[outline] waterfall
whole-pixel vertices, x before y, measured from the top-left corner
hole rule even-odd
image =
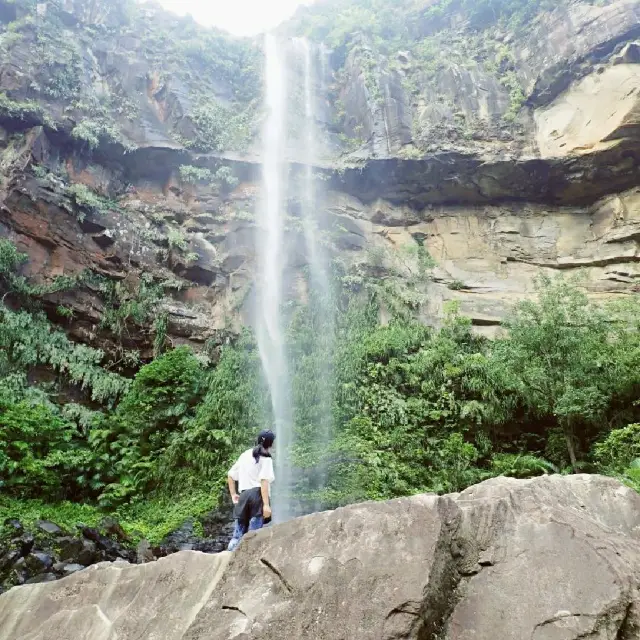
[[[289,455],[292,444],[292,413],[290,384],[286,357],[282,311],[286,256],[284,248],[284,226],[286,211],[286,186],[288,169],[285,156],[286,146],[286,132],[285,125],[287,96],[285,58],[281,45],[272,34],[266,34],[265,39],[265,104],[267,112],[263,133],[263,197],[259,211],[257,246],[257,297],[258,305],[256,333],[262,365],[270,393],[276,434],[275,449],[275,478],[273,499],[274,521],[284,521],[290,518],[290,502],[287,498],[291,485],[291,467]]]
[[[319,187],[313,171],[318,159],[317,104],[316,79],[324,87],[326,72],[326,50],[313,48],[307,40],[297,39],[285,44],[269,33],[265,38],[265,104],[267,112],[263,133],[263,196],[259,212],[257,247],[258,262],[256,332],[263,369],[270,391],[276,434],[274,461],[276,478],[273,488],[273,522],[287,521],[300,509],[293,504],[292,490],[299,479],[292,455],[297,444],[291,380],[285,336],[286,320],[283,309],[290,295],[286,287],[297,241],[287,241],[285,230],[289,200],[299,199],[306,265],[308,266],[308,303],[317,327],[315,349],[322,355],[314,372],[316,386],[314,416],[312,447],[320,460],[332,436],[332,358],[334,338],[334,316],[328,257],[320,242]],[[302,130],[291,153],[303,168],[296,182],[289,180],[291,164],[287,155],[290,134],[287,125],[300,115],[291,113],[296,87],[287,86],[296,79],[304,84],[304,113]],[[304,485],[318,491],[326,486],[327,476],[326,463],[319,462],[304,480]],[[319,508],[318,503],[304,508]]]
[[[318,150],[316,112],[317,99],[314,82],[318,77],[322,96],[326,77],[326,56],[323,46],[314,51],[308,40],[299,38],[296,43],[304,58],[304,81],[305,113],[303,143],[304,175],[302,189],[302,217],[309,271],[310,304],[317,324],[316,350],[324,355],[318,362],[316,373],[317,403],[316,447],[321,455],[332,437],[333,425],[333,394],[332,357],[334,342],[334,327],[333,298],[330,278],[328,257],[320,241],[318,184],[323,184],[314,178],[314,168],[318,160]],[[317,489],[325,488],[327,479],[326,461],[321,460],[310,483]],[[316,510],[320,505],[316,502]]]

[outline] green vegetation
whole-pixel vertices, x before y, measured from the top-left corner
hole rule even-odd
[[[163,313],[159,308],[163,295],[163,287],[155,284],[147,277],[142,277],[135,285],[127,286],[123,283],[105,279],[93,277],[92,281],[100,292],[104,305],[100,328],[109,330],[112,335],[116,337],[121,346],[120,353],[124,356],[124,349],[122,345],[124,334],[134,327],[142,329],[149,326],[154,321],[159,324],[164,317]],[[161,339],[157,333],[156,340]],[[165,340],[161,340],[162,345]]]
[[[39,65],[32,88],[41,91],[43,95],[50,99],[57,100],[69,100],[78,95],[81,90],[84,72],[81,48],[76,39],[70,37],[59,17],[58,12],[48,12],[48,20],[40,20],[35,35],[34,51],[37,52]]]
[[[188,147],[200,152],[219,152],[225,149],[241,151],[245,150],[251,140],[253,134],[252,127],[252,116],[248,110],[237,113],[217,103],[208,96],[202,99],[189,115],[195,127],[195,135],[193,139],[184,139],[180,140]]]
[[[41,105],[34,101],[30,100],[17,101],[12,99],[4,92],[0,92],[0,114],[10,118],[21,119],[33,119],[47,125],[52,128],[55,128],[55,123],[45,114]]]
[[[317,41],[322,41],[335,49],[345,46],[358,35],[363,35],[377,48],[386,53],[394,52],[406,45],[407,40],[416,39],[421,35],[450,27],[451,19],[461,15],[468,18],[470,30],[481,30],[499,23],[513,30],[520,28],[530,23],[541,11],[553,11],[559,4],[554,0],[439,0],[433,3],[417,2],[413,0],[399,0],[392,4],[384,0],[331,0],[299,11],[291,24],[291,29]]]
[[[155,99],[165,108],[171,109],[174,88],[181,83],[191,89],[190,104],[194,105],[192,112],[185,114],[193,123],[196,135],[182,141],[187,147],[206,152],[230,148],[243,150],[251,137],[261,89],[260,49],[247,39],[234,38],[219,30],[203,28],[190,19],[172,16],[156,6],[142,6],[134,0],[97,0],[88,7],[77,5],[72,8],[61,0],[51,0],[44,5],[28,0],[13,0],[18,7],[19,19],[9,24],[0,24],[0,51],[20,69],[27,82],[10,97],[0,95],[0,113],[16,119],[33,120],[55,127],[53,118],[89,151],[107,144],[120,144],[126,152],[136,148],[122,130],[139,115],[140,88],[129,86],[123,75],[110,72],[98,82],[93,81],[96,72],[91,60],[96,57],[92,49],[96,41],[125,43],[127,36],[134,36],[135,47],[117,53],[146,61],[150,67],[150,82],[155,84]],[[225,106],[220,99],[220,83],[225,86]],[[71,24],[68,11],[75,13],[78,20]]]
[[[116,125],[112,123],[107,118],[95,119],[85,119],[79,124],[75,126],[71,132],[72,137],[86,144],[90,149],[97,149],[103,141],[122,144],[129,149],[133,148],[130,144],[125,141]]]
[[[421,491],[453,491],[493,475],[505,474],[522,477],[575,469],[625,476],[637,456],[638,429],[624,425],[637,419],[638,409],[635,403],[640,381],[636,366],[640,352],[640,339],[637,330],[638,301],[605,309],[590,303],[578,290],[562,281],[542,281],[538,301],[519,304],[506,325],[507,335],[492,342],[473,335],[469,322],[451,310],[443,328],[437,332],[400,318],[386,327],[376,326],[374,311],[356,316],[341,331],[336,385],[338,434],[328,455],[333,462],[331,486],[324,497],[334,503],[393,497]]]
[[[213,176],[212,172],[207,168],[188,165],[180,165],[179,170],[180,179],[183,183],[190,184],[196,184],[200,182],[210,182]]]
[[[455,279],[449,285],[448,283],[448,288],[452,290],[462,290],[466,288],[466,287],[465,283],[459,280]]]
[[[331,92],[336,105],[336,131],[342,138],[342,151],[348,153],[357,148],[355,128],[364,123],[363,115],[350,113],[348,119],[338,100],[345,87],[359,75],[370,98],[370,106],[376,110],[384,100],[385,83],[401,81],[413,101],[415,149],[401,152],[402,157],[419,156],[445,138],[470,142],[477,135],[494,137],[496,128],[518,134],[518,116],[527,98],[521,78],[516,69],[516,48],[528,28],[542,12],[556,10],[559,3],[552,0],[437,0],[433,2],[406,0],[390,3],[385,0],[331,0],[300,9],[288,27],[291,33],[324,42],[334,49],[333,59],[339,66]],[[467,82],[476,84],[483,75],[489,85],[499,83],[505,90],[501,118],[474,118],[460,111],[458,94],[455,87]],[[561,0],[560,4],[568,4],[569,0]],[[424,103],[430,105],[425,114]]]
[[[78,209],[76,216],[80,222],[84,221],[85,215],[83,209],[87,209],[98,214],[105,214],[111,211],[116,211],[120,208],[114,200],[103,197],[90,188],[83,184],[79,183],[75,183],[68,186],[66,190],[68,195],[71,196]]]
[[[501,82],[509,92],[510,103],[508,111],[505,113],[504,117],[507,122],[513,122],[516,118],[526,98],[519,81],[514,71],[509,71],[501,77]]]
[[[4,300],[9,296],[21,304],[28,306],[30,301],[71,288],[76,285],[78,278],[63,276],[58,276],[49,284],[34,285],[18,272],[27,260],[26,254],[21,254],[12,243],[0,238],[0,286],[4,292]]]
[[[226,166],[221,166],[213,171],[205,167],[200,167],[189,165],[181,165],[179,168],[180,181],[186,184],[194,185],[200,183],[209,183],[220,189],[233,189],[238,183],[238,178],[234,175],[232,167]]]
[[[523,477],[578,470],[608,473],[640,489],[639,369],[640,341],[638,302],[634,299],[606,307],[592,303],[577,289],[562,280],[541,281],[537,300],[518,304],[505,325],[505,334],[492,342],[473,333],[470,322],[451,307],[440,330],[417,324],[403,292],[395,292],[395,307],[386,298],[400,283],[400,276],[383,282],[364,273],[358,282],[353,276],[336,279],[330,301],[310,300],[308,305],[289,305],[288,345],[292,358],[294,417],[298,438],[294,456],[297,497],[304,502],[329,506],[367,499],[380,499],[426,491],[451,492],[496,475]],[[162,334],[153,360],[141,366],[132,360],[123,363],[139,369],[131,381],[109,370],[109,361],[100,351],[71,343],[38,309],[14,311],[3,303],[0,311],[0,477],[4,495],[0,515],[45,516],[64,524],[73,520],[95,523],[105,514],[115,514],[134,535],[158,540],[188,517],[200,515],[215,506],[229,462],[250,440],[257,428],[270,422],[270,409],[256,346],[249,332],[220,351],[195,354],[185,347],[167,350]],[[101,291],[107,301],[103,325],[112,335],[125,334],[130,326],[152,326],[161,293],[144,279],[136,290],[104,282]],[[22,290],[24,298],[30,297],[29,283],[16,273],[24,259],[5,240],[1,245],[2,289]],[[398,258],[406,282],[422,282],[434,262],[418,244],[410,256]],[[326,302],[335,309],[334,337],[327,335]],[[327,442],[318,426],[330,414],[333,436]],[[56,375],[38,383],[32,373],[45,367]],[[378,322],[381,303],[393,318],[384,326]],[[72,387],[81,395],[73,403],[66,400]],[[378,260],[389,268],[389,257],[381,254]]]
[[[578,289],[561,280],[541,280],[536,300],[516,305],[504,326],[504,334],[492,341],[479,337],[454,305],[449,308],[442,328],[428,328],[415,319],[425,302],[424,285],[434,264],[423,244],[417,243],[394,252],[372,246],[365,261],[336,273],[329,299],[287,304],[287,331],[297,443],[293,452],[297,498],[322,507],[429,491],[454,492],[497,474],[523,478],[549,473],[604,472],[640,489],[640,391],[638,300],[607,306],[591,303]],[[201,354],[169,343],[169,316],[163,309],[164,287],[145,275],[116,282],[89,274],[38,285],[23,274],[25,258],[10,242],[0,240],[0,518],[17,515],[28,523],[43,516],[70,528],[78,521],[93,525],[113,513],[132,534],[156,542],[190,516],[198,516],[215,506],[230,461],[272,417],[256,344],[248,331],[226,346],[208,345]],[[406,64],[405,83],[418,98],[425,81],[443,106],[452,108],[459,130],[470,125],[438,91],[440,76],[454,66],[480,68],[503,84],[511,101],[504,120],[514,121],[525,100],[509,45],[495,38],[494,28],[518,30],[548,6],[548,0],[442,0],[428,6],[408,0],[335,0],[301,12],[295,28],[334,47],[336,59],[354,56],[375,109],[382,103],[384,75]],[[122,0],[102,7],[119,13],[119,33],[139,36],[151,69],[149,90],[160,107],[170,108],[173,78],[194,86],[190,111],[183,116],[194,132],[184,145],[205,154],[245,148],[252,138],[260,87],[258,50],[252,45],[183,19],[179,25],[149,8]],[[118,121],[135,117],[136,103],[112,77],[105,97],[98,97],[82,78],[87,71],[83,48],[94,35],[110,33],[107,21],[68,28],[58,21],[61,3],[48,3],[46,28],[34,34],[32,13],[0,34],[0,48],[7,55],[25,39],[35,39],[41,65],[29,90],[63,108],[73,138],[90,150],[110,142],[126,145]],[[100,321],[94,320],[90,338],[105,346],[105,351],[73,342],[52,321],[68,327],[75,311],[56,293],[85,286],[103,302]],[[180,166],[180,182],[232,189],[238,180],[229,167],[207,160],[209,167]],[[116,203],[79,183],[66,188],[81,217],[86,209],[101,215],[118,207]],[[46,122],[42,102],[15,99],[0,93],[0,116]],[[183,230],[168,226],[163,252],[167,262],[195,260]],[[449,17],[454,9],[464,11],[471,22],[463,33],[453,30]],[[222,105],[213,81],[226,83],[233,97]],[[328,440],[317,427],[330,416],[332,435]],[[399,48],[408,50],[407,63],[394,61]],[[448,287],[456,291],[466,285],[455,279]],[[343,230],[327,231],[328,244]],[[363,127],[351,126],[357,139]],[[336,318],[325,317],[328,305]],[[148,352],[134,348],[142,341]],[[43,167],[33,173],[46,178]]]
[[[115,362],[101,351],[71,342],[38,308],[39,288],[18,273],[26,258],[6,240],[0,241],[0,429],[0,515],[23,518],[27,522],[44,516],[72,529],[76,522],[96,523],[106,514],[115,515],[134,536],[157,542],[189,517],[206,513],[216,505],[229,458],[248,442],[263,415],[250,391],[260,388],[257,351],[248,337],[234,348],[223,349],[216,368],[209,367],[209,358],[197,357],[186,347],[164,351],[167,319],[158,309],[163,290],[143,278],[134,288],[93,276],[86,276],[81,283],[97,290],[106,303],[101,328],[122,342],[131,327],[154,326],[156,359],[144,366],[121,347],[120,360]],[[140,367],[132,381],[110,370],[116,366]],[[17,312],[6,305],[13,299],[34,303]],[[51,371],[41,382],[36,372]],[[79,402],[68,401],[71,393]]]

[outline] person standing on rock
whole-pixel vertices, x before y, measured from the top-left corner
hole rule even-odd
[[[228,551],[233,551],[238,545],[246,531],[259,529],[271,519],[270,492],[270,485],[275,480],[271,450],[276,437],[272,431],[266,430],[259,433],[255,448],[246,450],[238,459],[228,472],[228,485],[232,500],[235,506],[234,511],[235,526],[233,536],[228,547]],[[236,482],[239,487],[236,491]]]

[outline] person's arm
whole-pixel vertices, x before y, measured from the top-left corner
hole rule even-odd
[[[239,500],[239,496],[237,492],[236,483],[239,479],[239,465],[237,461],[228,472],[228,486],[232,501],[235,504],[237,504]]]
[[[237,504],[239,500],[239,495],[237,494],[236,483],[235,479],[230,475],[228,475],[228,486],[231,498],[233,503]]]
[[[272,514],[270,505],[269,486],[269,480],[263,478],[260,485],[263,504],[263,514],[264,518],[270,518]]]

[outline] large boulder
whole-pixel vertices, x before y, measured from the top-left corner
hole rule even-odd
[[[330,640],[415,638],[422,640],[633,640],[640,636],[640,496],[610,478],[580,475],[569,477],[552,476],[526,481],[498,478],[451,496],[419,496],[382,503],[356,505],[299,519],[247,535],[236,552],[211,555],[185,551],[149,564],[132,566],[121,563],[98,565],[58,582],[21,586],[0,597],[0,637],[7,640],[110,640],[121,638],[177,640],[267,640],[283,638]]]

